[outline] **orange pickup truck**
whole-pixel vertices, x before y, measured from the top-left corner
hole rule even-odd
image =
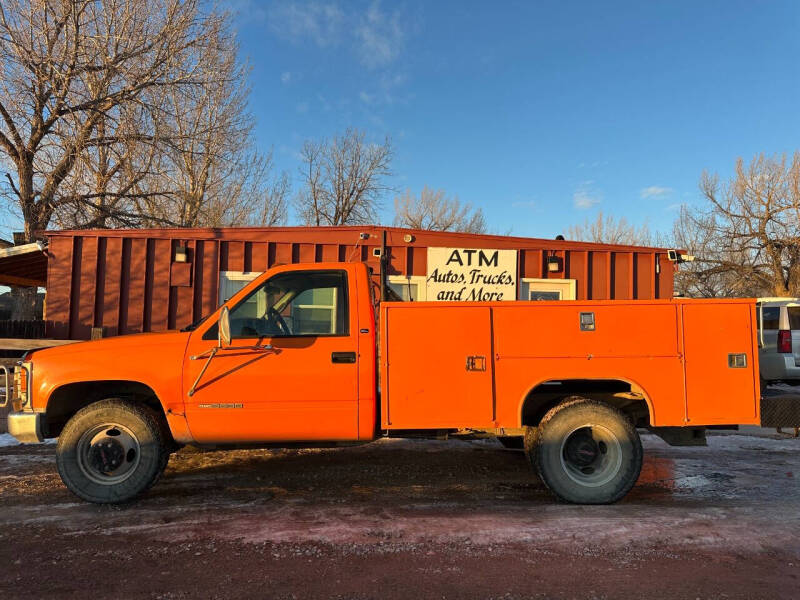
[[[26,356],[16,370],[9,431],[24,443],[57,437],[57,466],[64,483],[77,496],[95,503],[124,502],[152,487],[165,468],[171,453],[185,443],[214,446],[359,443],[385,436],[480,434],[522,439],[532,467],[556,496],[575,503],[609,503],[621,499],[636,482],[642,465],[642,448],[637,428],[648,428],[674,445],[703,445],[706,427],[761,423],[755,300],[698,300],[511,302],[375,302],[369,269],[361,263],[319,263],[275,267],[253,281],[212,314],[184,331],[124,336],[36,351]]]

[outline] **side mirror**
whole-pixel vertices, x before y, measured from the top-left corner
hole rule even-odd
[[[227,306],[223,306],[218,321],[218,343],[219,347],[226,347],[231,345],[231,336],[230,323],[229,310]]]

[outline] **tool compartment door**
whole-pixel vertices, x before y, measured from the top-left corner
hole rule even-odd
[[[493,419],[493,401],[491,341],[491,310],[487,307],[441,305],[416,303],[393,306],[387,309],[383,346],[386,351],[386,380],[383,384],[387,397],[384,407],[383,426],[392,429],[417,429],[491,426]]]
[[[754,336],[753,305],[748,303],[698,302],[684,304],[682,308],[685,357],[687,410],[688,423],[692,425],[757,424],[758,401],[756,393],[757,362],[753,354]]]

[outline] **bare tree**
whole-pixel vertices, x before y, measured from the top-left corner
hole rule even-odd
[[[395,198],[395,213],[394,224],[398,226],[424,230],[453,231],[481,234],[486,232],[486,222],[481,208],[474,209],[470,203],[463,203],[456,197],[447,197],[444,190],[435,190],[425,186],[417,198],[408,189],[403,196]]]
[[[139,227],[145,225],[137,208],[138,203],[149,201],[157,203],[167,197],[168,190],[148,186],[143,189],[143,182],[152,178],[158,167],[164,145],[157,133],[149,103],[115,107],[98,122],[93,138],[79,151],[72,169],[59,186],[58,199],[51,218],[53,223],[61,228],[88,228]],[[58,143],[69,144],[71,128],[59,128],[55,138]],[[159,221],[160,225],[173,225],[167,221]]]
[[[753,280],[748,278],[740,278],[737,273],[739,270],[708,268],[712,261],[716,262],[722,255],[714,239],[707,236],[707,230],[701,221],[697,219],[695,213],[686,206],[682,206],[680,212],[673,225],[673,231],[666,245],[683,250],[696,258],[691,262],[682,263],[675,275],[675,292],[681,295],[691,297],[719,297],[756,296],[761,294],[760,288],[753,285]],[[739,252],[738,256],[729,253],[728,258],[740,264],[744,263],[745,255]]]
[[[24,221],[24,237],[28,242],[49,225],[55,211],[65,204],[81,204],[101,210],[109,194],[130,197],[130,190],[96,191],[84,181],[63,187],[88,147],[105,147],[109,136],[100,124],[123,120],[130,114],[128,108],[142,102],[147,91],[171,86],[194,85],[198,74],[190,55],[205,43],[208,20],[200,14],[197,0],[4,0],[0,7],[0,160],[10,167],[2,193],[8,203],[17,205]],[[108,171],[96,171],[102,177],[108,176]]]
[[[108,191],[95,192],[84,180],[82,189],[78,186],[61,187],[72,174],[83,153],[92,146],[99,155],[108,147],[109,137],[104,128],[115,122],[124,127],[133,107],[146,98],[148,90],[170,86],[194,85],[198,74],[189,56],[205,43],[208,23],[200,14],[196,2],[144,0],[6,0],[0,7],[0,53],[2,69],[0,88],[0,146],[6,159],[15,166],[15,175],[7,174],[6,194],[18,204],[24,218],[26,239],[33,240],[36,231],[46,228],[55,210],[65,203],[78,203],[99,208],[98,198],[109,195]],[[107,177],[109,172],[100,170],[98,176]],[[127,190],[115,194],[128,196]]]
[[[683,209],[675,228],[683,236],[678,238],[696,258],[694,263],[684,266],[682,286],[698,295],[756,296],[760,295],[800,296],[800,152],[796,152],[789,160],[785,155],[772,157],[756,156],[747,166],[741,158],[737,160],[734,175],[726,182],[720,183],[718,176],[704,172],[700,181],[700,188],[708,203],[703,209]]]
[[[393,152],[390,139],[386,137],[382,144],[371,144],[366,142],[364,133],[356,129],[347,129],[344,133],[318,142],[307,141],[302,148],[302,164],[300,171],[303,187],[295,199],[295,207],[302,222],[307,225],[335,225],[369,223],[377,221],[382,196],[392,189],[384,181],[391,174],[390,165]]]
[[[195,75],[188,84],[156,86],[143,91],[135,103],[123,104],[106,113],[98,124],[94,138],[80,153],[70,176],[62,184],[63,196],[68,188],[74,197],[93,192],[97,199],[95,203],[76,202],[59,204],[53,216],[60,227],[140,227],[165,225],[183,227],[259,224],[272,225],[285,222],[287,212],[288,176],[272,177],[272,155],[262,155],[255,148],[252,135],[254,118],[247,109],[247,66],[237,60],[238,46],[227,15],[213,13],[205,16],[203,44],[187,49],[181,69],[191,68]]]
[[[286,221],[289,186],[288,174],[272,177],[272,154],[263,155],[256,150],[252,135],[255,119],[246,106],[250,90],[247,84],[248,66],[237,61],[238,47],[226,19],[219,19],[208,33],[213,52],[198,52],[195,59],[197,70],[205,75],[203,86],[168,87],[164,96],[163,120],[159,128],[163,140],[164,154],[155,177],[150,178],[143,183],[171,191],[165,199],[156,200],[150,195],[137,196],[137,210],[155,220],[169,220],[182,227],[217,226],[244,224],[276,225]]]
[[[629,223],[625,217],[617,219],[610,215],[606,216],[600,211],[595,219],[591,221],[587,218],[583,224],[573,225],[564,233],[568,239],[611,244],[617,244],[647,246],[654,243],[654,239],[646,223],[640,226]]]

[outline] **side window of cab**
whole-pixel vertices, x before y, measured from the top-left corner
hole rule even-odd
[[[230,309],[231,339],[274,337],[348,336],[349,332],[347,277],[345,271],[333,270],[319,271],[291,271],[275,275],[251,292]],[[203,335],[204,340],[217,339],[217,328],[216,324]]]

